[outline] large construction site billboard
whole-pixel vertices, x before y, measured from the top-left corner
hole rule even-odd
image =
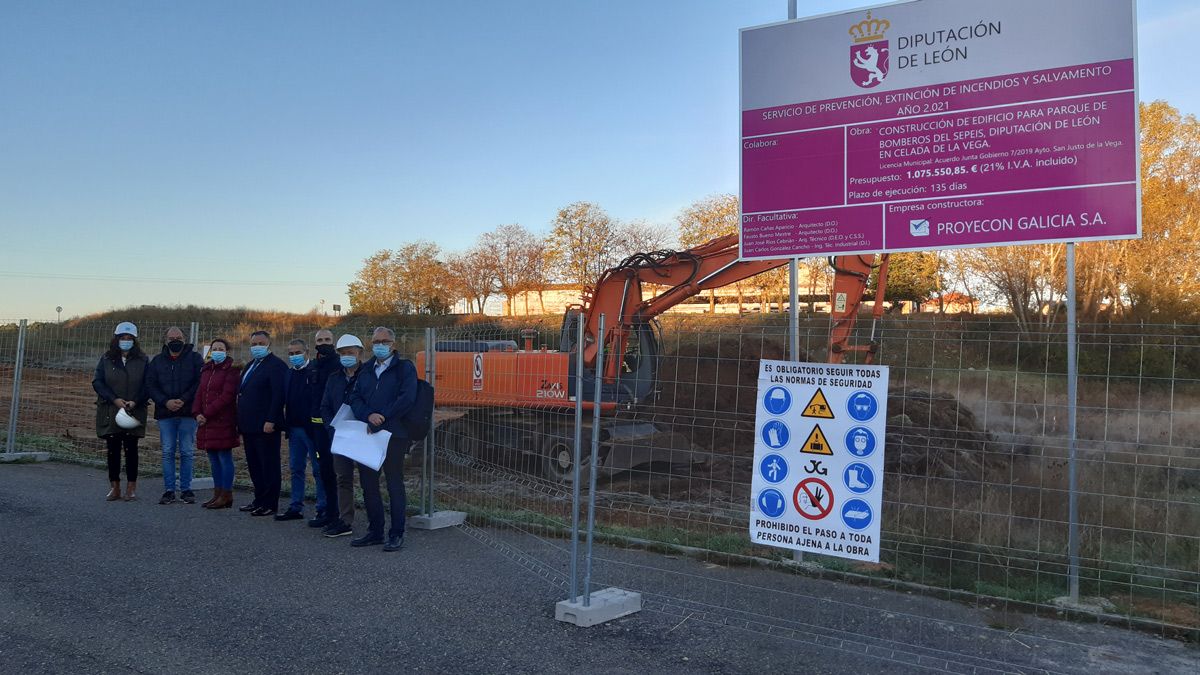
[[[1139,237],[1140,233],[1140,190],[1138,164],[1135,13],[1133,0],[920,0],[745,29],[741,33],[741,258],[760,259]]]

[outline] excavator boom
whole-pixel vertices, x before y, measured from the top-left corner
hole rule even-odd
[[[829,363],[842,363],[849,353],[863,353],[865,363],[873,363],[878,346],[875,340],[875,330],[882,316],[884,308],[883,300],[886,288],[889,255],[885,254],[879,256],[879,264],[875,263],[876,255],[862,255],[831,257],[830,263],[836,273],[831,291],[831,326],[829,340],[828,359]],[[870,341],[865,344],[851,344],[850,340],[871,275],[877,268],[879,272],[872,312],[873,320]]]
[[[635,324],[647,322],[680,303],[704,291],[731,284],[784,265],[788,260],[739,261],[739,236],[732,233],[685,251],[660,251],[633,255],[603,274],[590,295],[584,298],[585,333],[584,360],[588,368],[594,368],[598,349],[599,318],[602,313],[607,318],[604,339],[607,354],[623,354],[631,329]],[[605,379],[616,377],[619,357],[607,361],[603,370]],[[666,287],[664,291],[647,299],[643,299],[643,284]]]

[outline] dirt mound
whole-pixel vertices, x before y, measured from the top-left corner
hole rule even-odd
[[[759,359],[785,359],[787,351],[785,337],[731,333],[704,336],[704,340],[678,341],[662,356],[658,401],[638,412],[637,417],[666,425],[713,454],[713,462],[724,477],[735,481],[751,477],[748,459],[754,452],[754,419],[757,407]],[[951,395],[912,388],[895,388],[888,392],[887,471],[904,475],[977,479],[982,476],[982,462],[992,440],[971,411]]]
[[[659,374],[659,395],[654,403],[643,407],[636,417],[668,426],[702,448],[712,452],[715,458],[753,456],[754,417],[756,412],[759,366],[760,359],[785,359],[787,354],[786,339],[777,336],[731,333],[688,336],[672,343],[661,358]]]
[[[990,436],[979,425],[974,414],[951,395],[910,388],[893,388],[888,391],[887,452],[886,470],[908,475],[977,479],[982,476],[983,459],[991,441]]]

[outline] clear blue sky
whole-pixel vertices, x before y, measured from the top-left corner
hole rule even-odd
[[[545,230],[557,207],[579,199],[598,202],[614,216],[668,224],[679,208],[707,194],[737,191],[737,28],[786,19],[787,0],[376,2],[259,1],[255,2],[0,2],[0,318],[53,318],[56,304],[69,316],[136,304],[193,304],[305,311],[320,301],[345,304],[345,285],[369,253],[422,237],[450,249],[465,248],[481,232],[510,221]],[[1200,87],[1188,73],[1200,24],[1200,4],[1192,0],[1143,0],[1139,3],[1141,98],[1164,98],[1189,113],[1200,113]],[[800,16],[849,9],[868,3],[842,0],[800,0]]]

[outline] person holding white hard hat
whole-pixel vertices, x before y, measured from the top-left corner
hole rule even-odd
[[[130,322],[121,322],[116,327],[108,349],[98,362],[92,385],[98,397],[96,419],[97,435],[106,441],[110,491],[105,499],[115,501],[121,498],[120,479],[121,455],[124,451],[127,483],[124,501],[135,501],[138,472],[138,439],[145,436],[148,396],[145,383],[148,360],[138,344],[136,326]]]

